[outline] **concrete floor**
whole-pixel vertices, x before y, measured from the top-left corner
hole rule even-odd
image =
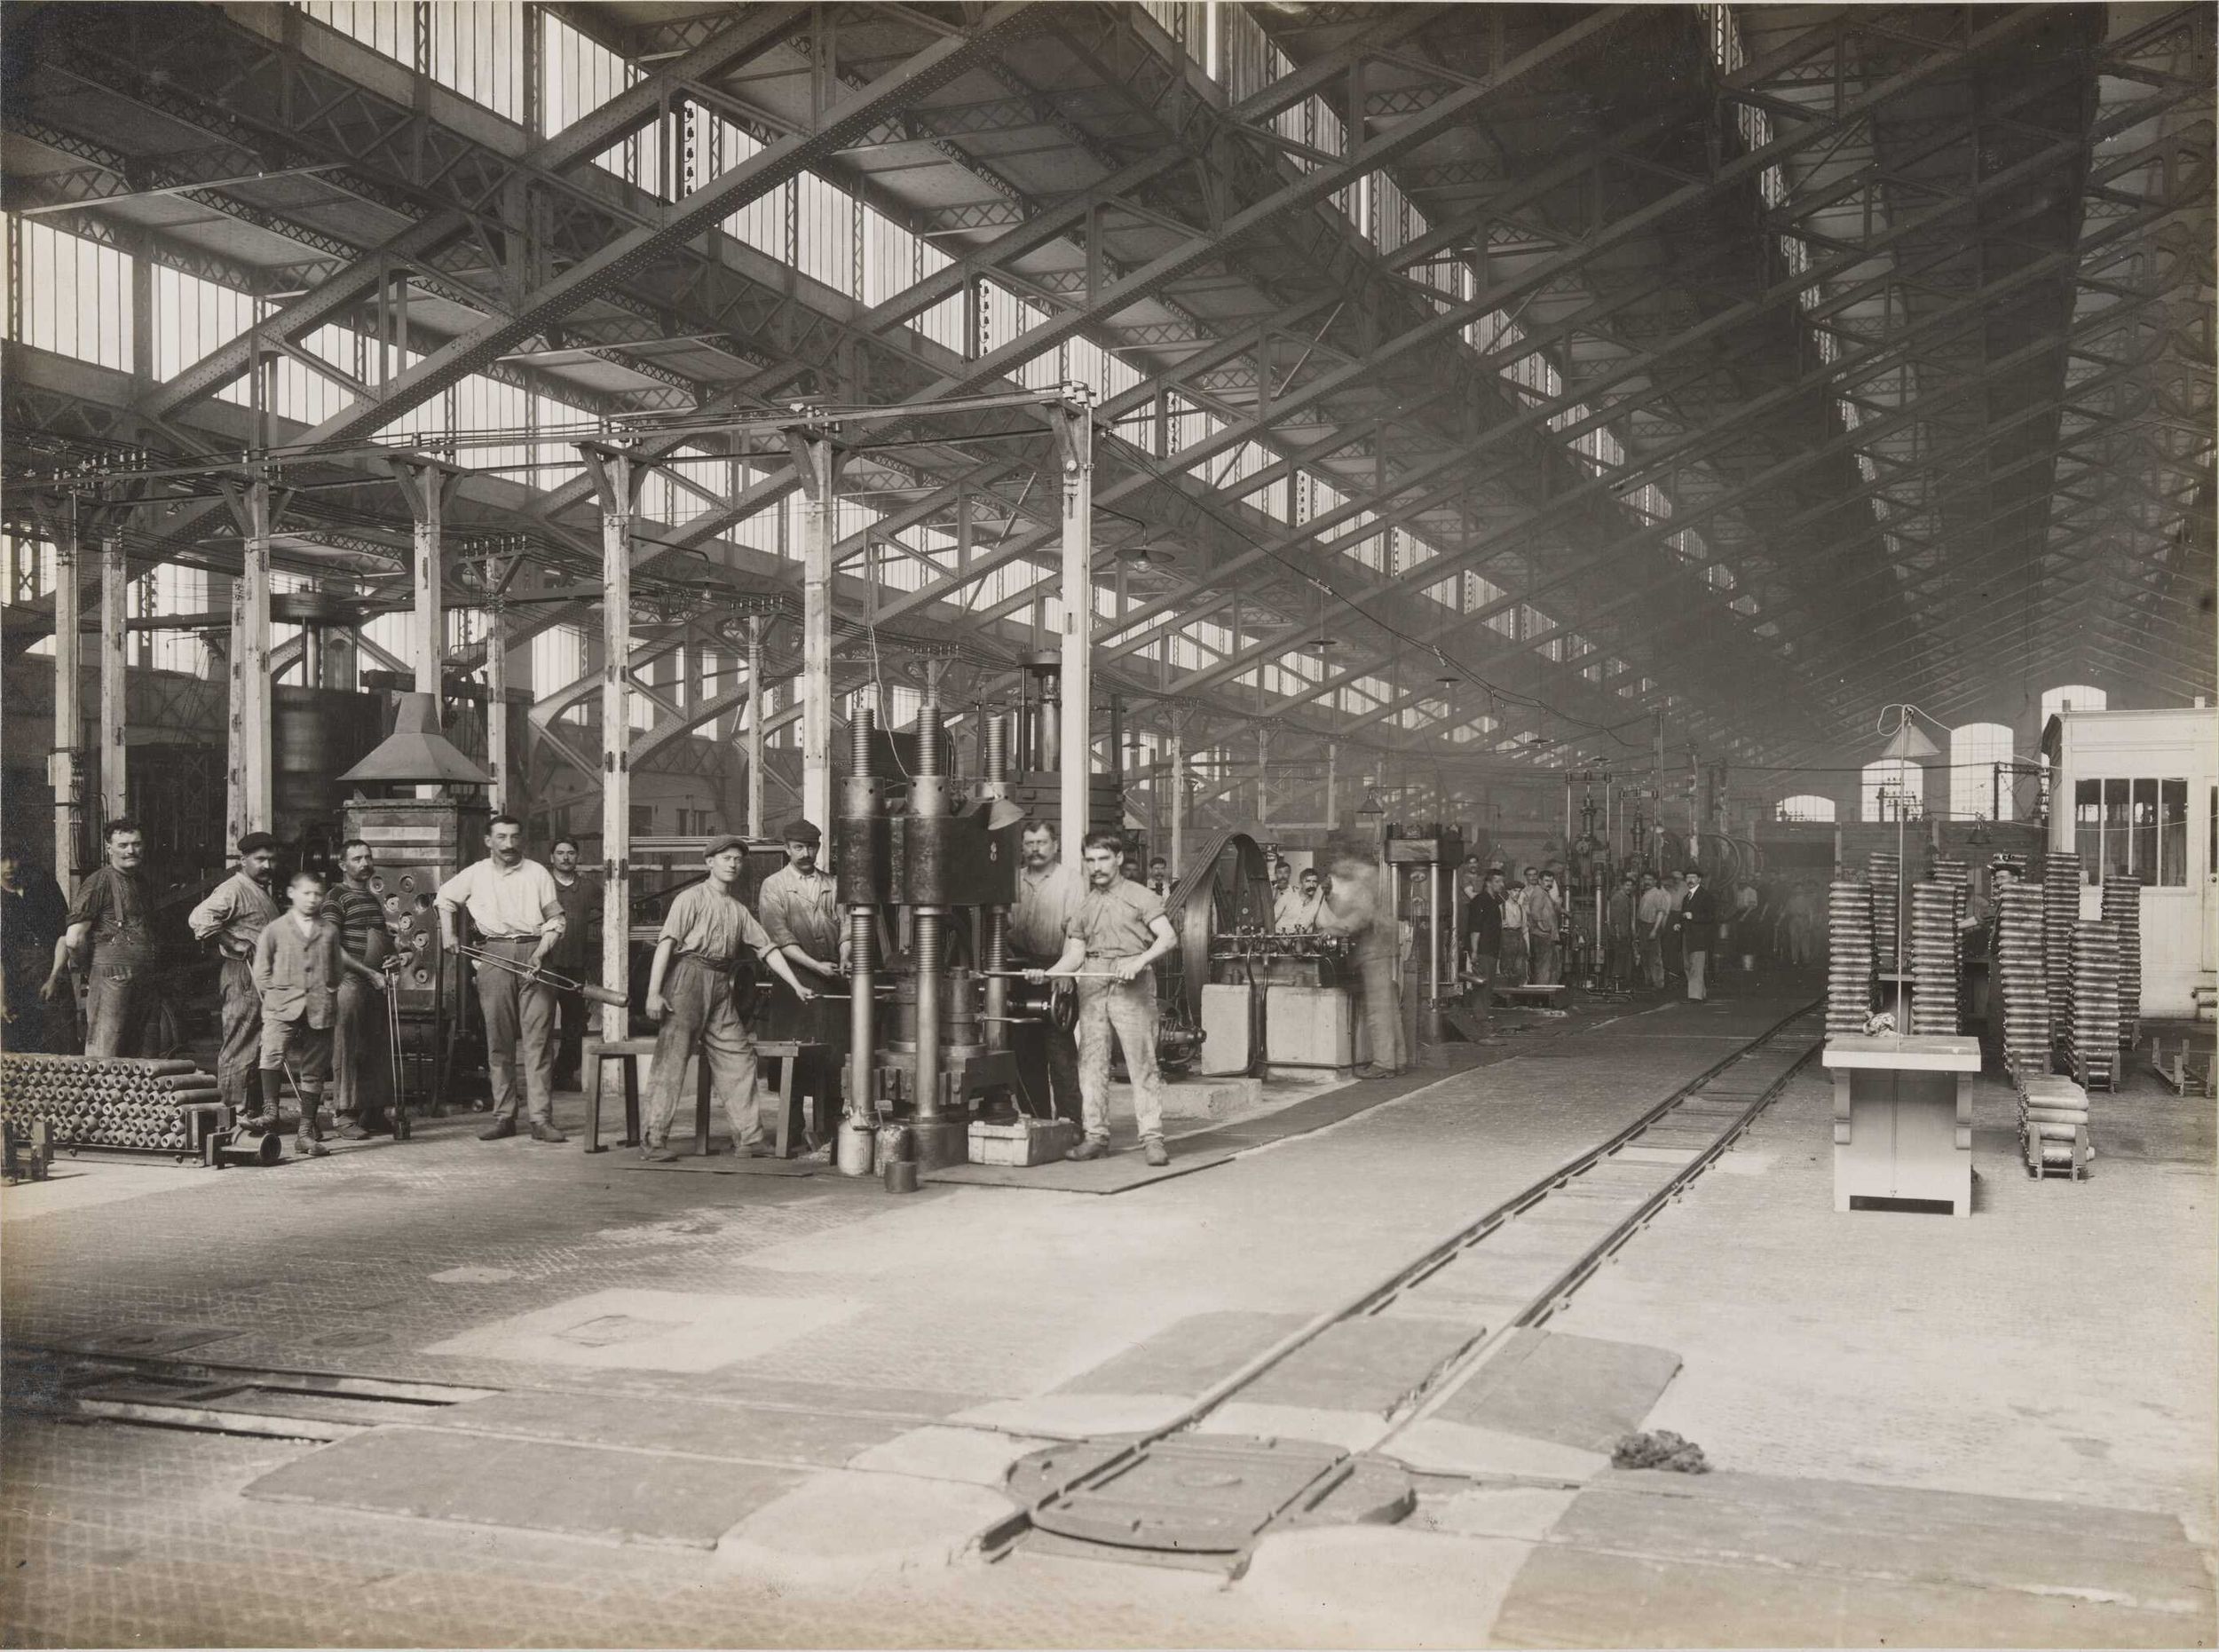
[[[1588,1285],[1551,1331],[1670,1349],[1685,1362],[1647,1421],[1695,1438],[1722,1472],[1705,1478],[1609,1471],[1588,1453],[1433,1482],[1411,1521],[1274,1536],[1242,1577],[1015,1553],[989,1565],[972,1545],[1011,1508],[999,1487],[1007,1465],[1050,1439],[1152,1427],[1256,1350],[1343,1301],[1643,1110],[1808,999],[1799,982],[1755,992],[1734,982],[1708,1005],[1602,1007],[1490,1048],[1485,1064],[1216,1166],[1110,1198],[1000,1187],[934,1188],[903,1200],[833,1175],[657,1174],[619,1154],[471,1140],[472,1120],[432,1121],[411,1144],[365,1143],[316,1164],[214,1174],[104,1161],[1,1198],[4,1331],[19,1402],[48,1376],[29,1348],[182,1345],[178,1358],[470,1386],[489,1396],[325,1444],[54,1421],[13,1408],[0,1474],[0,1633],[17,1644],[2211,1644],[2214,1458],[2212,1147],[2209,1111],[2146,1083],[2099,1107],[2097,1175],[2083,1185],[2025,1181],[2007,1136],[2009,1092],[1983,1088],[1972,1220],[1831,1212],[1823,1083],[1799,1078],[1748,1138]]]

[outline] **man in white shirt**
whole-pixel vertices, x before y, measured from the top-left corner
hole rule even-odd
[[[186,922],[195,939],[214,944],[221,960],[221,1042],[217,1067],[221,1098],[242,1118],[258,1118],[263,1103],[257,1078],[262,1014],[251,969],[256,941],[262,930],[280,915],[280,906],[270,888],[278,840],[266,832],[252,832],[238,840],[238,870],[191,910]]]
[[[494,1102],[494,1119],[479,1133],[480,1140],[496,1140],[517,1134],[517,1070],[521,1065],[532,1139],[554,1144],[567,1141],[553,1120],[551,1034],[557,1008],[554,988],[518,972],[539,970],[565,932],[565,921],[557,885],[547,867],[524,856],[522,822],[511,814],[494,816],[486,839],[490,853],[443,884],[436,896],[444,939],[450,950],[456,942],[456,913],[467,909],[483,950],[513,962],[514,968],[485,962],[476,969],[478,994],[484,1017]]]
[[[1320,873],[1315,867],[1302,869],[1296,888],[1279,898],[1275,907],[1274,928],[1278,933],[1316,931],[1324,903]]]

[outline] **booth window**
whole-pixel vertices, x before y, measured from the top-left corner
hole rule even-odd
[[[2091,885],[2106,876],[2136,875],[2144,885],[2181,886],[2186,882],[2186,779],[2081,779],[2075,783],[2075,848]]]

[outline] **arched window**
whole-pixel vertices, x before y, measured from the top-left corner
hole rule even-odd
[[[1836,804],[1833,799],[1815,794],[1799,794],[1780,800],[1775,808],[1775,819],[1786,822],[1834,823],[1836,818]]]
[[[2006,724],[1975,722],[1953,730],[1949,739],[1950,786],[1950,816],[1959,819],[1994,818],[1996,814],[1993,765],[2013,756],[2013,732]]]
[[[2044,692],[2041,700],[2041,723],[2045,729],[2049,719],[2064,708],[2068,702],[2074,710],[2104,710],[2107,707],[2106,691],[2087,684],[2073,684],[2057,687]]]
[[[1860,818],[1868,823],[1917,818],[1923,812],[1923,771],[1920,763],[1905,759],[1884,759],[1865,765],[1862,772]]]

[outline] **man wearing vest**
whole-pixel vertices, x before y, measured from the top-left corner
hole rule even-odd
[[[84,1054],[91,1056],[120,1056],[136,1047],[143,1000],[142,982],[160,954],[152,923],[153,893],[140,868],[144,851],[142,833],[135,821],[120,817],[107,822],[103,838],[108,862],[84,879],[68,905],[64,933],[55,946],[51,970],[40,992],[50,1004],[60,994],[64,972],[74,969],[86,983]]]

